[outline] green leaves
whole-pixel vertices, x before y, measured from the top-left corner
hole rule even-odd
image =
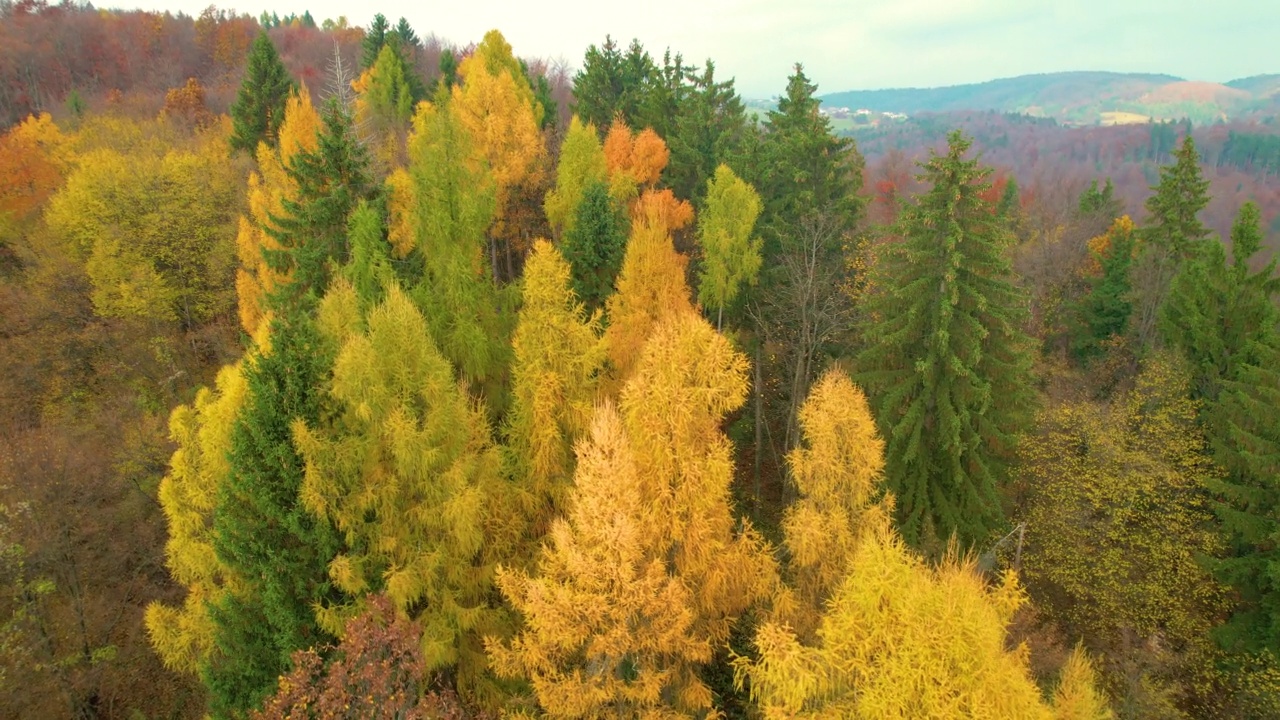
[[[284,117],[285,103],[289,95],[296,87],[280,59],[267,33],[263,31],[257,36],[251,48],[240,90],[230,110],[233,123],[233,132],[229,142],[233,150],[255,151],[259,142],[275,145],[279,129]]]

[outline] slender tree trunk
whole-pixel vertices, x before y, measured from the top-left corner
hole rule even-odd
[[[754,464],[754,491],[756,505],[758,512],[762,506],[762,464],[763,442],[763,373],[762,369],[763,355],[763,337],[757,337],[756,348],[756,356],[754,366],[754,384],[753,382],[755,413],[755,441]]]

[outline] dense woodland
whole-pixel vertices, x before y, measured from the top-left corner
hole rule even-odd
[[[773,109],[755,118],[716,66],[605,39],[574,70],[515,54],[498,30],[458,47],[377,15],[368,23],[207,11],[198,18],[5,0],[0,8],[0,512],[0,716],[92,718],[1040,718],[1280,718],[1280,310],[1274,261],[1275,169],[1267,127],[1152,126],[1071,130],[1006,116],[935,116],[858,142],[834,133],[800,64]]]

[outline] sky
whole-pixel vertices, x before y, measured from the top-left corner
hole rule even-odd
[[[423,38],[430,34],[460,45],[479,40],[488,29],[499,28],[519,56],[560,59],[577,68],[588,45],[602,43],[607,33],[623,46],[635,37],[658,59],[666,48],[682,53],[686,62],[700,66],[707,57],[715,61],[718,77],[735,77],[739,93],[748,98],[766,98],[782,93],[796,61],[823,93],[857,89],[943,86],[1033,73],[1078,70],[1166,73],[1192,80],[1222,82],[1251,75],[1280,72],[1280,57],[1273,49],[1280,34],[1280,13],[1270,0],[859,0],[647,0],[627,3],[596,0],[417,2],[398,0],[358,3],[347,0],[222,0],[220,7],[257,15],[265,9],[283,15],[310,11],[317,21],[345,15],[351,24],[366,26],[376,11],[394,22],[403,15]],[[211,0],[139,0],[138,8],[198,14]]]

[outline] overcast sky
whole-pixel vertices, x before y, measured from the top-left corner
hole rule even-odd
[[[845,90],[949,85],[1038,72],[1101,70],[1166,73],[1191,79],[1220,82],[1255,74],[1280,72],[1280,9],[1274,0],[881,0],[646,0],[642,2],[469,0],[427,3],[395,0],[356,3],[349,0],[222,0],[219,6],[256,15],[265,9],[282,15],[309,10],[317,21],[345,15],[352,24],[366,26],[376,11],[392,20],[405,16],[421,36],[432,34],[460,45],[479,40],[488,29],[499,28],[520,56],[562,58],[577,67],[588,44],[601,44],[608,33],[623,45],[637,37],[656,58],[668,47],[698,65],[708,56],[716,62],[718,76],[734,76],[743,96],[761,98],[781,93],[794,62],[802,62],[821,93]],[[198,14],[211,0],[140,0],[141,8]]]

